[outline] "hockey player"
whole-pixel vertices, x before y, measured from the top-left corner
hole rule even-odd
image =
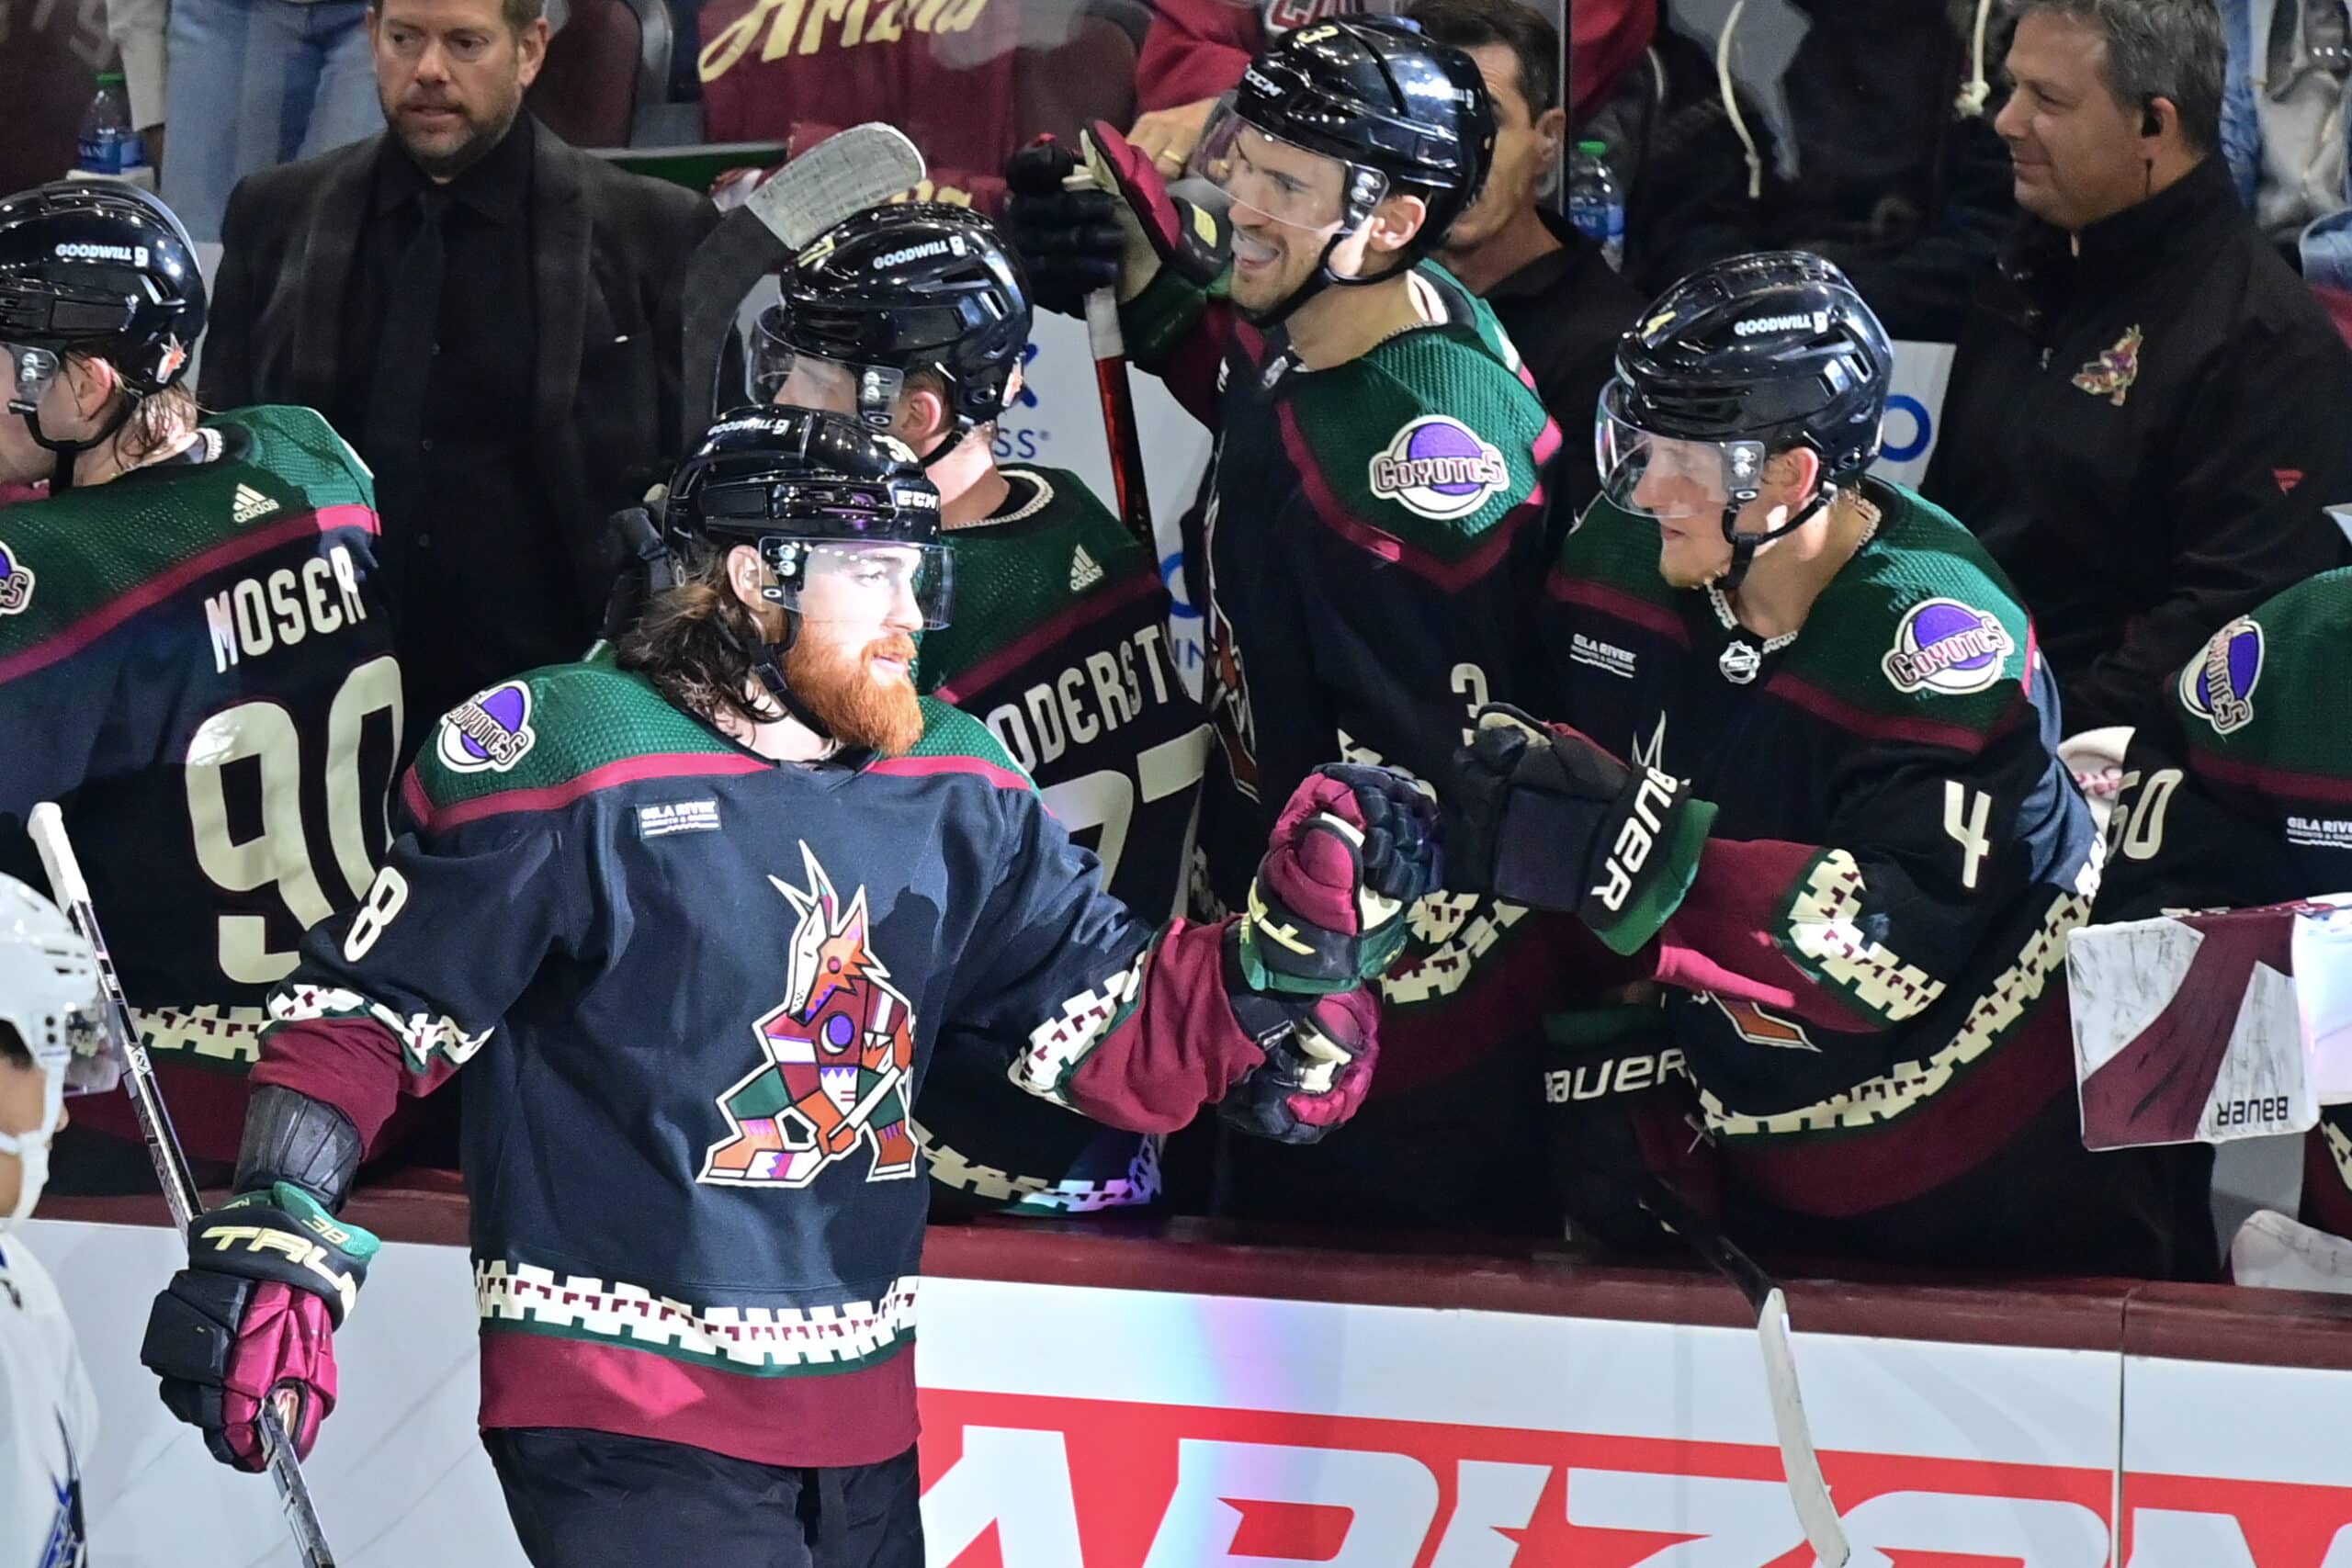
[[[31,805],[49,798],[63,804],[98,905],[108,911],[122,979],[199,1179],[223,1179],[234,1156],[267,987],[290,969],[301,931],[365,891],[385,842],[384,812],[401,719],[399,680],[374,561],[378,527],[367,470],[320,417],[305,409],[259,408],[202,419],[182,379],[190,347],[203,330],[207,299],[191,243],[169,211],[143,192],[105,182],[52,184],[0,202],[0,485],[46,481],[50,496],[0,512],[0,861],[37,879],[21,826]],[[150,1190],[153,1179],[126,1100],[106,1096],[59,1146],[61,1191]]]
[[[1395,19],[1344,17],[1292,30],[1260,56],[1204,141],[1198,162],[1230,197],[1231,248],[1205,213],[1172,201],[1148,163],[1106,125],[1088,132],[1084,158],[1100,191],[1065,191],[1075,155],[1050,144],[1015,157],[1008,223],[1048,306],[1075,310],[1086,285],[1117,283],[1126,344],[1217,437],[1209,472],[1183,529],[1191,600],[1206,616],[1207,702],[1219,750],[1204,784],[1196,911],[1239,907],[1269,826],[1296,784],[1327,761],[1381,761],[1433,780],[1481,703],[1516,693],[1524,622],[1542,580],[1544,470],[1559,439],[1493,314],[1426,258],[1480,190],[1495,134],[1490,101],[1474,62]],[[1523,910],[1444,897],[1414,913],[1414,940],[1384,982],[1385,1095],[1346,1139],[1309,1152],[1236,1145],[1229,1152],[1235,1208],[1262,1216],[1433,1229],[1545,1227],[1533,1134],[1496,1115],[1509,1102],[1505,1044],[1519,1037],[1548,958]]]
[[[2145,919],[2171,910],[2249,907],[2344,893],[2352,884],[2352,691],[2344,679],[2345,650],[2352,648],[2352,568],[2312,577],[2224,626],[2168,685],[2164,716],[2133,731],[2109,831],[2109,857],[2096,914],[2101,923]],[[2340,1237],[2352,1237],[2352,1107],[2329,1106],[2306,1143],[2301,1218]]]
[[[1575,915],[1666,998],[1637,1053],[1670,1044],[1690,1080],[1713,1160],[1663,1175],[1718,1193],[1724,1231],[1755,1249],[1930,1266],[2163,1275],[2174,1266],[2155,1162],[2083,1150],[2073,1096],[2063,951],[2096,894],[2100,856],[2086,807],[2055,753],[2058,708],[2023,611],[1966,530],[1905,491],[1865,476],[1878,447],[1893,355],[1881,326],[1836,267],[1802,252],[1747,255],[1701,269],[1657,299],[1624,339],[1597,420],[1601,495],[1566,542],[1547,591],[1559,687],[1548,712],[1574,724],[1544,731],[1502,710],[1485,715],[1447,801],[1461,816],[1452,880]]]
[[[1182,1124],[1205,1102],[1260,1134],[1311,1140],[1352,1111],[1370,1073],[1374,1006],[1358,981],[1385,962],[1407,900],[1436,880],[1426,807],[1406,782],[1376,768],[1319,773],[1301,785],[1264,865],[1254,919],[1154,929],[1116,903],[985,726],[911,690],[912,634],[948,610],[937,494],[903,445],[836,414],[748,409],[719,422],[669,488],[667,517],[687,579],[657,597],[612,664],[554,667],[503,683],[447,716],[402,786],[410,827],[361,908],[314,931],[296,976],[277,993],[233,1201],[194,1227],[190,1264],[158,1302],[142,1354],[219,1458],[251,1468],[254,1400],[282,1386],[300,1396],[298,1440],[307,1447],[334,1395],[331,1335],[355,1302],[373,1240],[334,1221],[358,1151],[402,1089],[420,1093],[472,1060],[466,1157],[483,1332],[481,1424],[526,1553],[542,1568],[671,1562],[684,1540],[709,1562],[910,1568],[921,1562],[911,1335],[925,1198],[908,1121],[938,1055],[980,1052],[1033,1094],[1141,1132]],[[308,1267],[231,1243],[258,1224],[318,1239]]]
[[[991,222],[967,209],[928,203],[878,207],[818,238],[785,276],[782,301],[762,316],[753,338],[755,388],[766,400],[859,415],[912,446],[941,495],[943,529],[955,547],[956,618],[922,637],[917,686],[981,719],[1038,785],[1047,808],[1101,859],[1103,884],[1126,906],[1155,918],[1176,911],[1207,743],[1202,715],[1179,681],[1168,648],[1169,598],[1152,550],[1135,541],[1071,472],[996,461],[996,420],[1018,394],[1032,317],[1025,276]],[[1150,1202],[1159,1189],[1158,1139],[1075,1118],[1018,1089],[980,1053],[944,1054],[928,1078],[919,1132],[942,1205],[1050,1215]]]
[[[90,947],[46,899],[13,877],[0,876],[0,1564],[77,1568],[86,1560],[80,1474],[96,1438],[97,1410],[65,1311],[51,1279],[13,1227],[34,1213],[47,1179],[51,1140],[66,1121],[64,1099],[97,1057],[105,1014],[96,967]]]

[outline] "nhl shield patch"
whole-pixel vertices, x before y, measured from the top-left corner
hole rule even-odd
[[[2208,722],[2217,734],[2230,734],[2252,721],[2255,712],[2252,697],[2262,671],[2265,647],[2261,626],[2250,618],[2240,617],[2224,626],[2208,643],[2199,658],[2182,671],[2178,685],[2182,705]]]
[[[4,541],[0,541],[0,615],[18,615],[28,607],[36,581],[33,570],[10,549]]]
[[[1376,497],[1395,502],[1417,514],[1434,520],[1449,520],[1472,514],[1510,484],[1510,472],[1502,454],[1463,423],[1447,415],[1415,418],[1398,430],[1385,447],[1369,464],[1370,489]]]
[[[1948,694],[1966,694],[1984,691],[2000,680],[2007,657],[2015,650],[2015,643],[1997,617],[1952,599],[1929,599],[1906,611],[1897,629],[1895,646],[1882,660],[1883,671],[1898,690],[1907,694],[1927,690]]]
[[[483,692],[443,718],[436,743],[436,757],[446,766],[458,773],[489,772],[504,773],[514,768],[533,747],[537,737],[531,723],[532,701],[529,685],[520,681],[505,682]]]

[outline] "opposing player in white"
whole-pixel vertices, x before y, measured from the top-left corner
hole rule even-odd
[[[64,1122],[69,1076],[78,1080],[101,1056],[103,1006],[93,952],[52,904],[16,879],[0,875],[0,1568],[79,1568],[87,1561],[79,1477],[96,1434],[96,1406],[65,1311],[53,1283],[14,1228],[32,1213],[47,1179],[50,1140]]]

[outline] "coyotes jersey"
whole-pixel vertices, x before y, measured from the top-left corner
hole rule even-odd
[[[733,744],[631,672],[587,663],[540,671],[485,692],[442,720],[401,788],[407,829],[362,905],[311,931],[297,975],[278,992],[256,1077],[339,1106],[372,1138],[401,1089],[421,1093],[465,1065],[464,1151],[481,1323],[483,1427],[580,1427],[690,1444],[762,1462],[811,1467],[866,1463],[900,1454],[916,1438],[912,1342],[926,1198],[910,1118],[940,1055],[976,1052],[1030,1093],[1141,1134],[1179,1126],[1263,1060],[1224,999],[1222,928],[1141,922],[1117,903],[984,725],[929,698],[915,754],[782,765]]]
[[[980,720],[1036,783],[1046,805],[1074,840],[1094,852],[1103,886],[1141,918],[1157,920],[1177,912],[1209,737],[1200,711],[1182,688],[1168,649],[1169,597],[1155,559],[1073,475],[1054,468],[1005,468],[1010,496],[987,523],[955,530],[956,602],[952,625],[922,636],[918,686]],[[981,1053],[949,1053],[938,1059],[926,1088],[919,1129],[933,1180],[964,1203],[1030,1213],[1064,1213],[1149,1202],[1159,1190],[1158,1141],[1086,1121],[1021,1091]]]
[[[0,1232],[0,1563],[11,1568],[81,1568],[88,1560],[84,1521],[83,1473],[97,1437],[98,1407],[78,1352],[75,1335],[52,1280],[18,1234]]]
[[[2098,889],[2100,854],[2086,807],[2056,756],[2057,698],[2023,610],[1981,548],[1956,522],[1905,491],[1865,481],[1882,521],[1814,604],[1793,642],[1768,650],[1753,634],[1726,627],[1711,594],[1666,585],[1656,520],[1596,502],[1568,537],[1546,589],[1545,639],[1560,687],[1547,711],[1627,760],[1686,780],[1716,811],[1693,884],[1638,960],[1668,991],[1661,1025],[1694,1080],[1730,1235],[1782,1249],[1940,1266],[2035,1264],[2079,1271],[2164,1272],[2163,1240],[2142,1226],[2143,1163],[2086,1154],[2075,1125],[2063,953]]]
[[[368,470],[318,414],[300,408],[256,408],[209,420],[187,456],[0,514],[0,719],[12,738],[0,758],[0,853],[23,857],[12,869],[45,886],[22,829],[33,804],[60,802],[117,964],[190,1155],[233,1161],[243,1114],[242,1076],[257,1055],[262,999],[292,967],[300,933],[366,890],[387,838],[385,812],[401,728],[401,684],[376,558],[379,529]],[[104,1095],[76,1104],[76,1121],[136,1139],[127,1097]]]
[[[2110,824],[2109,869],[2097,910],[2102,922],[2146,919],[2169,910],[2256,906],[2352,891],[2352,693],[2343,675],[2347,650],[2352,650],[2352,568],[2311,577],[2222,627],[2168,684],[2162,717],[2134,732]],[[2352,1107],[2331,1106],[2307,1139],[2302,1208],[2305,1221],[2341,1235],[2352,1235]]]

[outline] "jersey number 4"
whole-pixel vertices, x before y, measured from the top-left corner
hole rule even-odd
[[[352,669],[330,705],[320,772],[326,838],[341,885],[333,898],[314,861],[306,819],[304,739],[292,714],[277,702],[258,698],[213,714],[198,728],[186,758],[187,805],[197,860],[205,875],[226,893],[247,894],[273,886],[295,925],[305,931],[366,893],[375,875],[375,852],[384,841],[390,777],[363,778],[362,739],[371,716],[388,714],[391,735],[387,758],[398,755],[402,716],[399,666],[386,654]],[[219,963],[225,978],[241,984],[266,985],[282,978],[296,965],[293,951],[270,949],[267,920],[260,914],[232,913],[219,918]],[[257,766],[260,809],[232,817],[227,783],[231,768],[242,762]]]

